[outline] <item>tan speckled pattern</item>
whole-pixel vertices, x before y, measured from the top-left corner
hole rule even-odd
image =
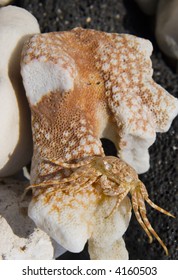
[[[70,81],[68,85],[62,81],[52,89],[47,85],[39,95],[40,88],[33,95],[38,96],[36,104],[30,100],[32,93],[26,85],[27,96],[31,105],[35,148],[42,158],[44,156],[50,159],[58,159],[65,161],[83,158],[94,154],[96,155],[103,154],[99,138],[103,136],[114,141],[120,157],[136,169],[138,173],[145,172],[149,167],[148,147],[155,141],[156,132],[165,132],[169,127],[178,110],[178,101],[153,81],[152,76],[153,72],[150,57],[153,48],[149,41],[130,35],[111,34],[92,30],[77,28],[67,32],[57,32],[33,36],[24,48],[22,57],[22,75],[26,81],[31,79],[27,67],[34,68],[34,78],[38,78],[40,70],[36,70],[34,64],[51,69],[51,64],[57,68],[53,72],[59,71],[59,78],[62,74]],[[52,83],[57,83],[49,69],[49,74],[43,79]],[[106,133],[109,126],[113,133]],[[27,69],[24,75],[23,69]],[[140,156],[142,153],[143,160]]]

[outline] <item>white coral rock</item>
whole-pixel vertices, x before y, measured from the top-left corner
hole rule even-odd
[[[7,176],[16,172],[29,162],[32,154],[32,140],[30,124],[30,112],[28,107],[20,73],[20,60],[22,47],[25,40],[35,33],[40,33],[38,22],[29,12],[24,9],[13,6],[8,6],[0,9],[0,51],[1,55],[0,66],[0,124],[1,128],[0,141],[0,176]]]
[[[117,212],[112,215],[107,217],[109,209],[108,208],[108,203],[104,201],[98,210],[95,216],[96,221],[95,222],[95,228],[93,233],[89,241],[89,252],[91,259],[128,259],[128,253],[124,241],[122,237],[126,230],[129,224],[131,213],[131,207],[129,199],[126,197],[122,202]],[[113,208],[115,201],[112,201],[113,205],[111,204]]]
[[[106,218],[110,213],[115,205],[116,199],[107,197],[103,198],[103,202],[98,206],[98,193],[91,187],[87,191],[85,190],[77,194],[65,194],[59,190],[52,191],[52,197],[50,187],[45,196],[42,195],[30,202],[28,213],[38,227],[45,231],[58,243],[68,250],[75,253],[82,251],[88,239],[89,241],[89,251],[91,258],[97,259],[116,258],[120,259],[122,258],[127,259],[127,252],[124,244],[121,239],[129,224],[131,213],[131,208],[128,197],[124,200],[116,211],[110,216]],[[107,253],[108,249],[110,252],[109,256]],[[98,249],[103,253],[99,253]]]
[[[0,258],[3,259],[52,259],[54,254],[54,249],[50,237],[45,233],[36,227],[32,220],[27,216],[28,200],[24,201],[20,201],[25,186],[23,182],[20,183],[11,179],[5,179],[0,186],[0,251]]]
[[[1,232],[0,236],[1,240],[0,247],[0,257],[1,259],[12,260],[22,260],[31,259],[29,260],[52,259],[53,257],[53,248],[49,238],[45,233],[38,229],[35,229],[31,235],[27,238],[20,238],[14,234],[11,228],[7,222],[3,217],[0,217],[0,222]]]
[[[58,243],[68,250],[75,253],[82,251],[87,241],[92,235],[95,220],[94,218],[94,214],[96,210],[98,197],[91,187],[87,192],[83,191],[74,195],[73,194],[69,195],[64,193],[59,190],[54,191],[50,195],[51,189],[49,188],[45,194],[38,197],[36,201],[34,199],[30,202],[28,210],[28,214],[33,220],[37,226],[46,232]]]
[[[87,156],[93,150],[95,154],[100,154],[99,139],[103,138],[107,138],[113,141],[118,151],[118,156],[134,168],[139,173],[145,173],[149,168],[149,148],[154,142],[156,138],[156,132],[165,132],[169,129],[172,122],[178,112],[178,100],[172,96],[154,81],[152,77],[153,71],[150,57],[153,49],[150,41],[125,34],[110,34],[77,28],[67,32],[57,32],[37,35],[33,36],[23,49],[21,71],[26,92],[33,115],[33,106],[37,108],[41,106],[43,100],[48,98],[51,93],[60,92],[56,96],[59,100],[68,92],[70,93],[68,98],[74,99],[68,105],[68,112],[73,112],[76,101],[81,97],[81,112],[85,107],[88,115],[93,114],[93,118],[90,122],[93,128],[97,127],[96,131],[91,133],[95,136],[89,142],[87,132],[86,119],[81,138],[87,143],[83,146],[79,143],[73,143],[76,145],[81,145],[80,152]],[[34,137],[39,137],[38,145],[42,147],[44,142],[48,140],[47,150],[53,149],[53,140],[58,132],[61,136],[65,132],[60,130],[60,128],[56,129],[57,124],[51,126],[47,124],[52,132],[48,133],[50,139],[45,139],[45,133],[50,131],[41,133],[43,124],[41,119],[41,123],[33,127],[34,133]],[[67,147],[66,153],[62,146],[62,141],[58,144],[58,150],[55,157],[69,161],[78,155],[77,149],[74,155],[72,154],[73,146]],[[67,115],[59,115],[55,117],[61,122]],[[70,125],[65,130],[72,130],[74,126],[78,127],[79,121],[76,124]],[[60,111],[63,104],[56,99],[56,103]],[[50,106],[46,104],[46,112],[51,110]],[[90,98],[84,98],[85,90]],[[83,40],[91,40],[87,45]],[[98,89],[94,88],[98,82]],[[90,90],[86,87],[90,84]],[[99,88],[101,94],[97,94]],[[90,142],[89,147],[85,146]],[[82,73],[86,73],[83,78]]]
[[[29,259],[33,260],[36,259],[52,259],[62,254],[65,250],[57,244],[44,232],[35,226],[34,222],[28,217],[27,212],[29,200],[26,196],[26,200],[22,201],[21,198],[26,184],[25,182],[7,178],[1,181],[0,188],[0,259],[16,260]]]
[[[115,143],[119,156],[128,163],[139,173],[147,171],[149,167],[149,154],[148,149],[156,139],[156,132],[163,132],[167,131],[178,111],[178,100],[154,82],[152,77],[153,71],[150,56],[152,52],[152,46],[150,41],[126,34],[111,34],[98,31],[76,28],[70,31],[34,35],[25,45],[22,54],[21,72],[32,115],[32,122],[34,145],[31,174],[31,187],[33,191],[33,197],[29,205],[28,214],[38,227],[42,229],[66,249],[73,252],[80,252],[88,239],[91,258],[128,258],[127,253],[122,240],[122,236],[128,226],[130,213],[125,199],[116,212],[107,218],[106,217],[111,211],[115,198],[126,194],[127,186],[131,191],[133,186],[126,174],[126,166],[118,171],[117,178],[111,183],[99,176],[106,174],[111,180],[114,168],[106,163],[106,171],[100,161],[98,168],[95,161],[86,164],[85,160],[91,157],[103,159],[104,153],[100,139],[104,137],[110,139]],[[127,182],[122,188],[120,182],[122,175]],[[117,164],[118,169],[122,166],[121,162]],[[117,187],[113,187],[114,182],[117,182]]]

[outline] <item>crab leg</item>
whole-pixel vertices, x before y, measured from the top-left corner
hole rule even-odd
[[[122,201],[127,195],[130,190],[130,188],[127,188],[125,191],[117,196],[117,200],[115,205],[109,214],[110,215],[108,215],[104,218],[107,218],[111,216],[119,206]]]
[[[76,193],[77,193],[81,191],[82,190],[83,190],[87,188],[95,182],[96,182],[96,181],[98,177],[97,176],[93,177],[93,178],[88,180],[88,181],[84,183],[82,183],[86,185],[84,187],[83,185],[79,187],[76,191],[73,192]]]
[[[83,161],[76,163],[72,164],[60,162],[59,161],[47,160],[50,161],[52,163],[56,164],[54,165],[59,165],[59,169],[51,172],[49,172],[46,174],[43,173],[41,176],[42,177],[48,176],[53,174],[54,173],[55,173],[60,170],[61,170],[61,166],[62,168],[73,169],[80,168],[77,171],[78,174],[79,172],[81,173],[77,176],[82,176],[87,174],[88,172],[92,177],[92,173],[97,172],[96,171],[96,170],[93,172],[91,171],[93,170],[91,166],[89,166],[88,166],[93,158],[87,158],[89,159],[84,159]],[[72,173],[71,177],[74,173]],[[86,168],[87,166],[89,167],[87,168]],[[69,177],[67,178],[66,179],[70,178]],[[86,171],[87,169],[87,173]]]
[[[142,218],[145,225],[149,231],[157,240],[163,248],[166,254],[167,256],[168,254],[168,250],[166,246],[155,231],[151,225],[146,215],[146,209],[144,201],[144,197],[141,192],[137,192],[138,198],[138,202],[139,208],[141,215]]]
[[[96,181],[98,177],[97,174],[95,177],[93,173],[92,179],[89,178],[91,177],[84,177],[82,178],[78,176],[77,175],[76,179],[79,178],[78,183],[77,180],[73,184],[65,185],[65,183],[71,182],[75,180],[75,178],[72,179],[74,180],[67,180],[67,178],[60,180],[60,182],[56,180],[54,181],[48,181],[37,184],[31,185],[30,186],[26,188],[22,197],[22,200],[26,194],[30,189],[41,188],[41,187],[46,188],[44,187],[48,188],[51,184],[54,188],[54,186],[60,186],[61,191],[62,190],[66,190],[70,189],[71,192],[71,188],[75,194],[76,192],[77,194],[80,190],[85,189]],[[78,191],[74,191],[73,189],[76,188],[77,190]],[[85,186],[82,185],[86,184],[85,185]]]
[[[135,189],[131,194],[132,196],[132,204],[135,215],[138,222],[141,226],[148,236],[149,238],[149,242],[152,243],[152,239],[153,240],[151,235],[148,229],[143,221],[141,216],[139,212],[139,206],[138,208],[139,201],[138,203],[137,193]]]
[[[83,178],[88,177],[88,178],[92,177],[96,175],[99,176],[100,174],[101,173],[97,172],[96,171],[89,168],[83,170],[82,168],[72,173],[70,176],[66,178],[60,179],[60,184],[62,184],[66,183],[71,182],[79,178],[79,180]],[[30,189],[38,187],[43,187],[51,185],[59,185],[59,180],[55,180],[57,179],[53,180],[44,181],[38,184],[34,184],[28,187],[27,189]]]
[[[144,187],[144,183],[143,185],[142,182],[140,186],[142,195],[147,202],[151,207],[164,214],[168,216],[170,216],[174,218],[176,217],[169,212],[165,210],[151,201],[148,196],[148,193],[145,186]]]
[[[94,157],[89,157],[91,158],[87,158],[77,163],[67,163],[60,161],[48,159],[45,158],[44,160],[48,162],[52,163],[60,167],[67,168],[72,168],[70,169],[76,168],[89,164],[93,158]]]
[[[80,184],[80,182],[81,180],[83,185],[89,178],[87,177],[81,177],[77,176],[77,174],[73,173],[70,177],[59,180],[61,181],[57,180],[54,180],[42,182],[38,184],[34,184],[29,186],[29,187],[26,188],[26,192],[27,191],[30,189],[41,187],[58,186],[60,185],[60,188],[66,188],[66,183],[70,183],[78,179],[79,177],[79,181],[78,184]],[[75,186],[77,183],[76,181],[74,184]]]

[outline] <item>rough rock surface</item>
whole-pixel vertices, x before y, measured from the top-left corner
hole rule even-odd
[[[128,260],[128,252],[125,246],[125,243],[122,237],[129,224],[130,218],[130,209],[131,205],[129,199],[126,197],[124,201],[120,205],[118,213],[108,218],[111,220],[116,220],[120,222],[118,223],[114,222],[106,223],[105,218],[107,214],[108,209],[105,207],[107,206],[106,202],[102,203],[96,215],[95,229],[92,236],[88,242],[88,249],[90,256],[91,260],[113,259]]]
[[[25,187],[27,183],[17,180],[11,178],[9,179],[1,179],[0,184],[0,259],[16,260],[18,259],[22,260],[23,259],[53,259],[54,256],[58,256],[65,251],[60,248],[50,239],[48,235],[36,227],[32,220],[27,216],[27,211],[30,195],[28,195],[22,202],[21,197]]]

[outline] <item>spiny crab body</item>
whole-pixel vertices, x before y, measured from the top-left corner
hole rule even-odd
[[[149,166],[148,147],[154,142],[156,131],[162,132],[167,131],[178,110],[178,101],[152,80],[152,71],[150,57],[152,48],[149,41],[129,35],[110,34],[97,31],[77,28],[67,32],[57,32],[33,36],[25,45],[22,56],[22,76],[32,115],[32,125],[34,148],[31,175],[31,187],[33,194],[33,198],[29,206],[29,216],[34,220],[36,224],[67,249],[74,252],[80,251],[89,239],[89,253],[102,249],[104,259],[108,255],[112,258],[126,258],[125,254],[118,256],[118,252],[123,244],[121,238],[129,223],[130,215],[130,207],[126,196],[130,191],[132,206],[138,221],[151,240],[154,235],[167,253],[167,248],[151,226],[147,218],[144,201],[148,202],[152,207],[167,215],[173,216],[153,203],[149,198],[145,187],[138,177],[137,173],[145,172]],[[120,159],[116,157],[105,156],[100,139],[104,137],[109,138],[115,143]]]

